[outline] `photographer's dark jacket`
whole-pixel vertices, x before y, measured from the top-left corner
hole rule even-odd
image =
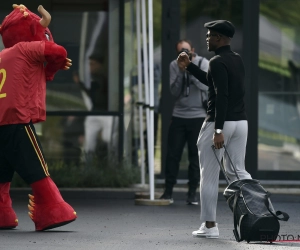
[[[186,118],[195,118],[206,117],[206,111],[202,104],[202,100],[207,94],[208,87],[202,83],[192,75],[187,72],[188,76],[189,84],[189,93],[186,97],[186,86],[185,73],[180,70],[177,64],[177,60],[175,60],[170,63],[170,90],[172,94],[175,98],[175,102],[172,115],[175,117]],[[200,66],[201,70],[206,73],[208,68],[208,60],[197,55],[193,60],[193,64],[199,65],[199,61],[202,60]]]
[[[187,68],[187,70],[203,83],[209,87],[208,94],[208,108],[206,121],[211,122],[215,122],[215,129],[223,129],[224,121],[232,121],[247,120],[244,104],[245,87],[244,83],[245,73],[244,65],[240,55],[232,51],[229,45],[218,48],[215,52],[216,55],[209,61],[209,68],[207,73],[199,69],[197,65],[190,63]]]

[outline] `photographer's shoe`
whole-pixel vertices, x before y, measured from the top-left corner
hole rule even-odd
[[[159,199],[165,200],[169,200],[170,204],[173,204],[174,202],[174,201],[172,197],[172,193],[165,191],[161,197]]]
[[[187,199],[186,201],[187,205],[197,205],[199,204],[196,191],[189,191],[187,195]]]

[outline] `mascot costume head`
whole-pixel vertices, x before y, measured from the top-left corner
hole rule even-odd
[[[0,61],[3,72],[8,72],[7,75],[18,76],[6,81],[11,83],[6,83],[5,87],[9,87],[4,91],[8,92],[6,101],[12,108],[16,110],[21,107],[27,111],[26,108],[30,105],[28,110],[38,110],[29,118],[32,123],[45,120],[45,102],[46,80],[52,80],[56,72],[61,69],[67,70],[71,65],[71,60],[66,57],[66,50],[61,46],[54,43],[52,35],[48,27],[51,20],[50,14],[40,5],[37,10],[41,14],[42,18],[30,11],[23,5],[18,5],[14,4],[12,12],[6,16],[1,25],[0,31],[5,49],[0,52],[0,58],[5,58],[10,59]],[[33,151],[33,155],[39,159],[36,167],[30,160],[21,164],[15,164],[14,169],[32,188],[33,195],[29,195],[29,215],[35,224],[36,231],[40,231],[49,229],[64,225],[73,221],[77,218],[76,213],[72,207],[64,201],[57,187],[50,177],[48,170],[47,164],[44,159],[43,153],[39,148],[39,139],[32,131],[28,140],[34,137],[36,142],[35,145],[29,144]],[[0,179],[0,228],[15,228],[18,224],[18,219],[12,207],[12,202],[9,193],[12,176],[3,174]],[[27,91],[25,96],[32,96],[35,92],[34,99],[27,100],[26,105],[18,105],[21,98],[8,99],[16,93],[9,92],[10,85],[16,91],[20,85],[23,92]],[[20,125],[29,126],[26,122],[8,122],[14,114],[7,112],[8,115],[0,119],[10,126]],[[27,72],[38,72],[37,76],[28,78]],[[26,154],[20,148],[16,154]],[[8,110],[3,104],[2,108],[3,113]],[[39,116],[35,114],[43,113],[43,117]],[[40,118],[35,121],[32,117],[36,117]],[[14,140],[21,139],[16,135]],[[9,60],[12,64],[4,64]],[[30,52],[34,51],[34,57]],[[1,164],[0,168],[5,168]]]
[[[20,42],[44,41],[49,43],[45,45],[45,56],[47,63],[45,70],[46,80],[50,81],[53,80],[55,73],[59,70],[67,70],[72,65],[70,59],[66,58],[66,52],[64,48],[55,44],[51,33],[48,27],[51,21],[51,15],[44,9],[41,4],[38,8],[38,12],[41,14],[42,18],[32,12],[23,5],[14,4],[13,6],[14,10],[10,14],[6,16],[2,23],[0,27],[0,32],[4,46],[7,48],[13,47],[15,45]]]
[[[42,19],[38,16],[29,10],[23,5],[18,5],[14,4],[13,6],[14,10],[7,16],[5,18],[1,25],[0,32],[5,48],[11,47],[20,42],[41,41],[53,41],[53,38],[48,26],[50,24],[51,18],[50,14],[40,5],[38,8],[38,12],[42,15]]]

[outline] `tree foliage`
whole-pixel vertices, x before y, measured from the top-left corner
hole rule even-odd
[[[265,16],[285,25],[299,26],[300,21],[300,17],[299,13],[300,9],[300,1],[298,0],[260,0],[260,13]]]

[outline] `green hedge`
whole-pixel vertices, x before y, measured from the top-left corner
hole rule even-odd
[[[125,162],[118,162],[113,159],[105,159],[99,160],[96,158],[92,158],[84,163],[78,164],[66,164],[61,161],[56,161],[48,162],[48,166],[50,175],[58,187],[119,187],[130,187],[131,185],[139,182],[140,174],[138,168],[130,165]],[[15,174],[12,183],[11,187],[29,187],[21,178],[18,174]]]

